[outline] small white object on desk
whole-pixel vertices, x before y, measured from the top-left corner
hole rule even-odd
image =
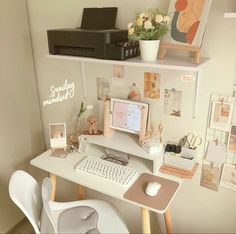
[[[150,140],[145,140],[142,145],[142,148],[147,152],[150,154],[154,154],[162,151],[163,149],[163,145],[159,143],[157,143],[156,139],[148,139]]]
[[[161,187],[161,184],[157,182],[149,182],[146,188],[145,193],[150,196],[156,196],[158,192]]]

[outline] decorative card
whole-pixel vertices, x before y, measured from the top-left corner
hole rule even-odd
[[[208,161],[204,160],[203,164],[202,165],[201,184],[200,182],[201,187],[202,186],[213,190],[218,191],[220,180],[221,173],[222,169],[222,166],[218,164]]]

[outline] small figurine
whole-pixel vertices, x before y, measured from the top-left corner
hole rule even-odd
[[[88,125],[89,125],[88,129],[88,133],[91,135],[96,135],[98,132],[98,127],[97,118],[94,116],[89,116],[87,119]]]

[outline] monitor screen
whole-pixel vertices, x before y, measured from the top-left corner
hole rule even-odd
[[[144,115],[145,127],[146,127],[148,116],[148,104],[146,103],[136,102],[125,100],[113,98],[111,98],[111,107],[110,105],[111,111],[111,128],[121,130],[132,133],[139,134],[141,127],[142,112],[142,108],[147,108],[147,109],[145,116]]]

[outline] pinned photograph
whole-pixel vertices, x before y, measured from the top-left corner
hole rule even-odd
[[[220,185],[223,187],[230,189],[234,191],[236,191],[236,165],[229,164],[225,164],[223,170],[222,177]]]
[[[208,144],[206,155],[206,159],[209,161],[220,164],[223,164],[225,162],[226,154],[226,145],[224,144],[218,143],[218,141],[210,141]]]
[[[218,191],[219,186],[220,182],[220,178],[222,169],[222,166],[218,164],[208,161],[205,160],[202,166],[202,170],[201,181],[200,185],[207,188],[217,191]]]
[[[122,65],[113,65],[112,78],[112,85],[114,86],[121,87],[125,87],[126,83],[124,75],[124,66]]]
[[[149,98],[159,100],[160,98],[160,73],[146,72],[144,74],[144,96],[145,98]]]
[[[230,131],[228,139],[227,151],[230,151],[235,153],[236,151],[236,126],[231,126],[230,129]]]
[[[164,114],[167,114],[172,116],[181,117],[182,101],[182,91],[180,91],[173,89],[165,89],[164,94]]]
[[[66,124],[64,123],[52,123],[54,124],[49,124],[50,143],[50,145],[53,150],[56,149],[64,148],[65,151],[67,146],[66,135]]]
[[[109,81],[107,81],[102,77],[98,77],[96,78],[97,84],[97,100],[105,100],[110,98],[110,85]]]
[[[211,115],[210,128],[211,128],[223,131],[229,131],[231,119],[232,118],[233,106],[233,102],[213,101],[212,104],[212,110]]]

